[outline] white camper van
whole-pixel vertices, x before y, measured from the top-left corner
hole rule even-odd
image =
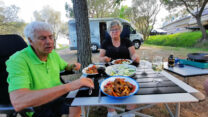
[[[143,35],[137,32],[136,31],[132,24],[126,20],[119,18],[90,18],[89,20],[90,30],[91,46],[92,52],[97,52],[97,51],[100,47],[101,46],[101,42],[106,38],[110,38],[110,37],[106,30],[107,28],[107,24],[111,21],[115,20],[119,20],[122,24],[123,26],[123,30],[121,34],[121,37],[129,38],[134,44],[135,48],[138,49],[143,42]],[[75,21],[74,19],[70,19],[69,22],[69,30],[70,48],[72,50],[76,50],[77,48],[77,43],[76,26]]]

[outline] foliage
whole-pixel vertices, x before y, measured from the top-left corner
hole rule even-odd
[[[185,8],[180,8],[182,9],[170,10],[169,9],[169,13],[163,20],[163,22],[171,22],[178,19],[178,18],[187,17],[189,14],[186,10]]]
[[[208,0],[161,0],[161,1],[169,10],[172,9],[172,10],[182,7],[184,7],[189,14],[190,14],[195,18],[200,29],[202,33],[202,39],[201,37],[200,41],[207,40],[208,40],[208,36],[205,29],[202,24],[201,19],[202,14],[208,1]]]
[[[197,40],[201,38],[202,35],[200,31],[195,31],[197,32],[189,32],[183,33],[179,33],[168,35],[163,35],[151,36],[144,42],[147,44],[159,45],[164,46],[182,47],[191,47],[195,46],[196,43],[197,45]]]
[[[46,22],[52,25],[52,26],[54,30],[54,40],[55,38],[54,46],[56,49],[56,41],[58,38],[59,32],[60,34],[61,20],[61,16],[60,12],[56,11],[50,7],[49,6],[45,6],[44,8],[43,6],[43,9],[39,11],[35,11],[33,14],[35,18],[36,21],[41,21]]]
[[[118,9],[119,5],[118,4],[115,0],[87,0],[88,7],[88,11],[89,17],[94,18],[100,18],[107,17],[111,16],[116,9]]]
[[[125,19],[129,21],[131,20],[132,14],[132,8],[127,6],[128,5],[123,5],[125,6],[121,6],[121,8],[119,10],[119,18]]]
[[[90,18],[95,18],[112,17],[119,17],[120,11],[119,7],[121,2],[125,0],[115,0],[117,1],[113,0],[87,0],[88,8],[89,19]],[[72,6],[71,6],[67,3],[65,3],[65,7],[66,15],[68,18],[73,18],[74,16],[73,10]]]
[[[66,1],[65,6],[65,8],[66,14],[65,14],[67,18],[73,18],[74,16],[74,14],[72,6],[70,6]]]
[[[151,30],[152,30],[156,21],[156,17],[160,9],[160,5],[161,6],[158,0],[133,0],[132,3],[132,12],[133,14],[131,20],[142,34],[143,34],[145,40],[146,39],[147,39]]]
[[[61,23],[60,28],[61,35],[62,34],[69,36],[67,35],[69,35],[68,26],[68,22],[64,22],[66,23]]]
[[[17,34],[23,36],[23,33],[22,33],[24,29],[25,23],[19,20],[18,16],[17,15],[17,14],[19,10],[19,8],[14,5],[9,6],[5,6],[3,2],[0,2],[0,34]]]

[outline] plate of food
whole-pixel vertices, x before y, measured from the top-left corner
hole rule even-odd
[[[136,67],[132,65],[124,64],[117,64],[109,66],[105,69],[106,74],[110,76],[129,76],[130,77],[135,75],[136,71]]]
[[[82,73],[88,75],[95,75],[99,74],[97,69],[100,67],[105,67],[102,65],[94,65],[92,64],[82,70]]]
[[[123,76],[113,76],[108,78],[107,78],[101,82],[100,87],[101,91],[106,95],[112,98],[120,99],[125,98],[126,98],[133,95],[138,92],[139,88],[139,84],[133,79],[129,77]]]
[[[117,60],[113,60],[112,63],[113,64],[131,64],[132,62],[132,60],[128,59],[115,59]]]

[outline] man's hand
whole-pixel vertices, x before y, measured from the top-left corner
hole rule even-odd
[[[80,79],[73,81],[67,84],[67,89],[68,87],[69,91],[72,91],[80,88],[86,86],[87,87],[94,88],[94,84],[92,80],[93,79],[87,78],[80,78]]]
[[[80,69],[81,65],[80,63],[75,63],[74,66],[73,70],[79,71],[78,70]]]
[[[76,63],[72,64],[68,64],[66,68],[64,69],[68,71],[74,71],[72,70],[78,71],[80,69],[81,65],[80,63]]]

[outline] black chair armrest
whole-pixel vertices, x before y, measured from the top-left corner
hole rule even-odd
[[[68,75],[76,73],[73,71],[67,71],[65,70],[60,72],[60,76],[64,75]]]
[[[61,76],[73,74],[76,72],[72,71],[69,71],[63,70],[65,71],[61,71],[60,74],[60,79],[63,84],[65,84],[66,83],[62,77]]]

